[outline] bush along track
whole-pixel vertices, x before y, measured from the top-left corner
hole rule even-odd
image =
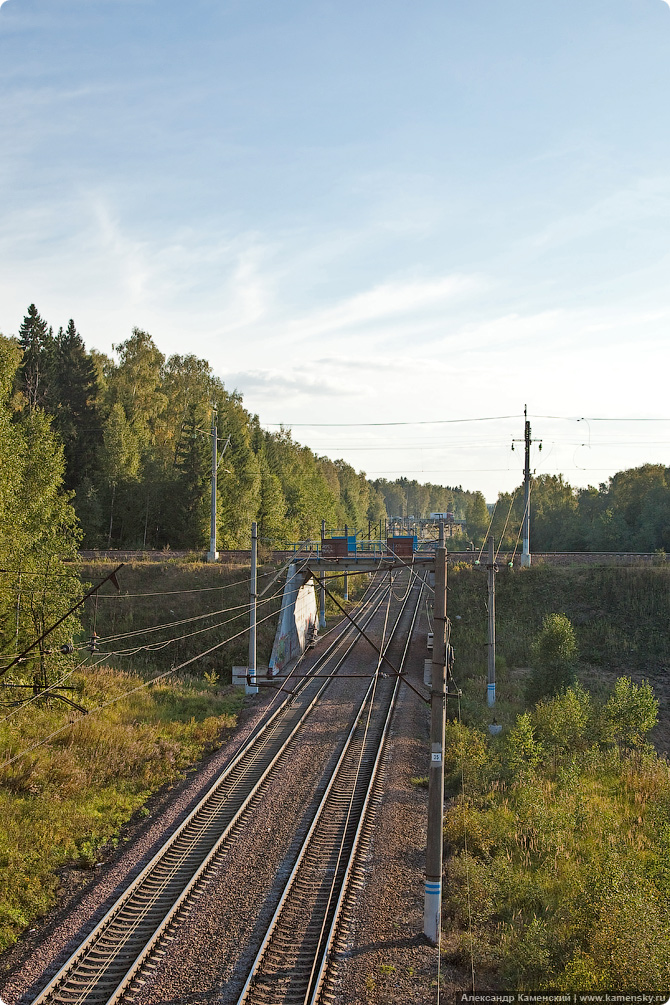
[[[446,747],[445,881],[443,950],[445,961],[473,972],[476,992],[670,994],[670,775],[665,753],[659,755],[649,741],[652,737],[660,751],[668,750],[667,682],[669,593],[667,569],[594,570],[533,568],[520,575],[504,571],[497,578],[497,690],[495,710],[487,709],[481,673],[486,640],[486,583],[480,570],[450,568],[449,603],[460,700],[449,699]],[[493,712],[504,730],[496,737],[488,732]]]
[[[597,706],[578,683],[520,715],[506,737],[492,738],[481,730],[451,721],[447,727],[447,786],[451,799],[444,823],[447,864],[443,950],[450,962],[473,965],[476,981],[499,990],[554,993],[601,992],[667,994],[670,987],[670,776],[667,763],[644,740],[657,715],[652,689],[620,677],[606,702]]]

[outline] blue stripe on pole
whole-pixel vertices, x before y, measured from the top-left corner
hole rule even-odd
[[[425,890],[426,894],[432,895],[436,895],[440,893],[442,886],[441,882],[432,882],[426,881],[425,886]]]

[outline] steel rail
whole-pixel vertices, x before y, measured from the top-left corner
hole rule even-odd
[[[319,686],[309,677],[303,678],[294,690],[245,742],[195,807],[35,999],[34,1005],[49,1003],[100,1005],[118,1000],[188,899],[276,764],[286,751],[322,694],[335,678],[338,670],[360,639],[348,625],[312,665],[315,670],[335,659],[330,676],[318,678]],[[388,589],[383,583],[372,588],[372,595],[366,603],[366,624],[374,618]],[[340,651],[352,635],[353,639],[338,658]]]
[[[371,800],[379,777],[382,758],[384,754],[389,731],[402,678],[398,676],[395,680],[393,693],[384,725],[373,769],[355,834],[346,874],[342,884],[329,929],[326,936],[320,956],[320,965],[312,984],[311,996],[305,999],[305,1005],[316,1005],[326,976],[330,955],[345,904],[363,830],[366,824]],[[426,583],[421,584],[419,596],[413,612],[411,624],[407,634],[400,662],[401,672],[404,667],[417,619]]]
[[[246,981],[237,1001],[237,1005],[282,1001],[307,1005],[316,1002],[325,978],[329,954],[348,889],[349,881],[376,780],[401,679],[376,675],[368,687],[346,741],[274,913],[268,925]],[[401,658],[401,667],[405,661],[423,594],[422,585],[415,600]],[[410,604],[408,591],[384,652],[391,648]],[[308,913],[310,917],[298,946],[294,942],[304,930],[296,921]],[[331,878],[326,885],[325,861]]]

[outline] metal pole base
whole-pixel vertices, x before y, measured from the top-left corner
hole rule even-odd
[[[426,880],[425,885],[424,910],[424,934],[434,945],[438,945],[440,934],[440,917],[442,885],[441,880],[437,882]]]

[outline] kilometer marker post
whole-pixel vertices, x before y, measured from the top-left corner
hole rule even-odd
[[[434,629],[433,637],[429,778],[428,795],[428,816],[424,912],[424,934],[435,945],[439,944],[441,924],[443,834],[444,768],[444,745],[446,710],[446,551],[444,545],[444,529],[441,523],[439,547],[435,551]]]

